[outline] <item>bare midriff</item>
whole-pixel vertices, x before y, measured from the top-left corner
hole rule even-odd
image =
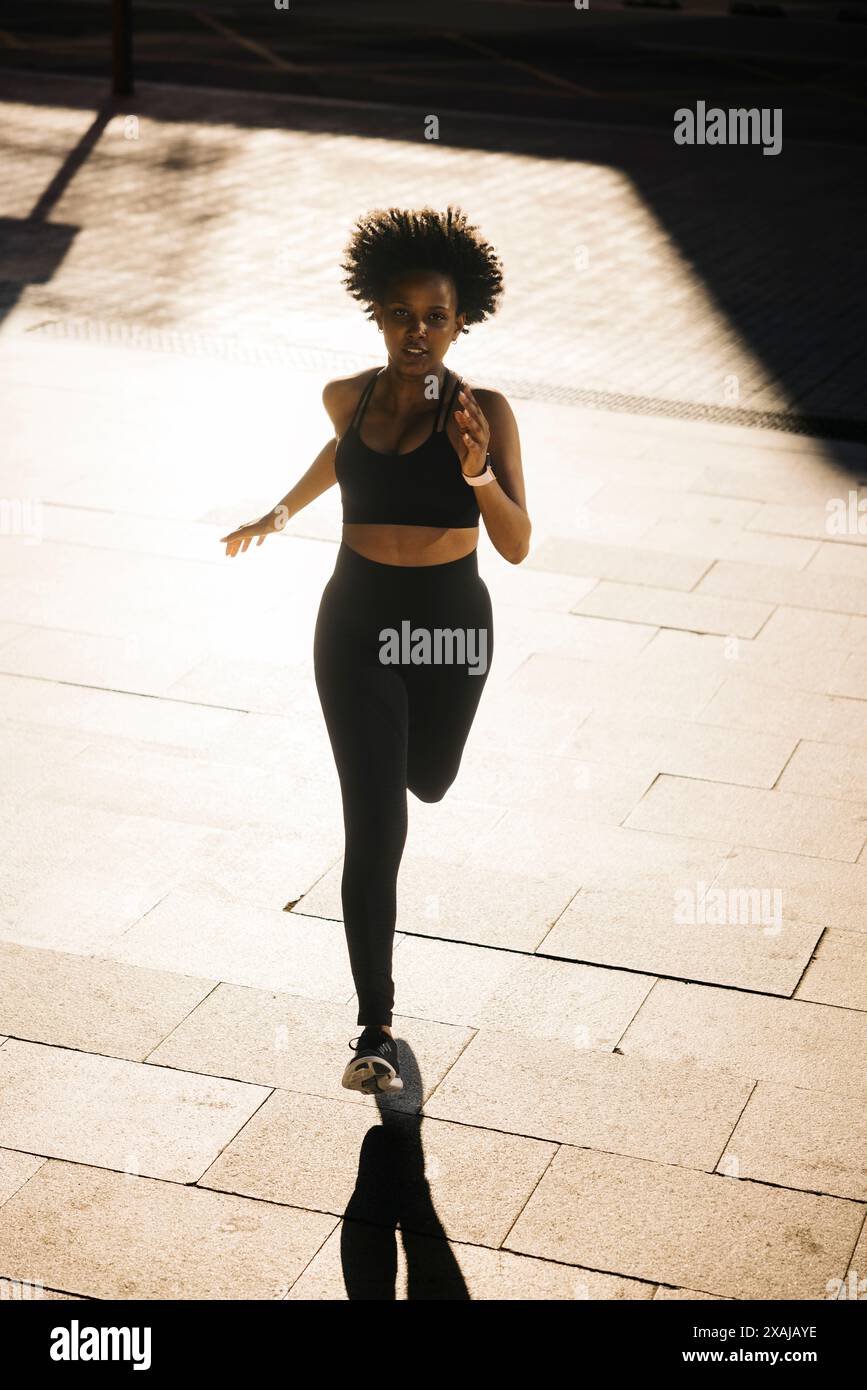
[[[410,525],[343,523],[342,538],[347,546],[364,557],[383,564],[406,566],[421,566],[445,563],[462,558],[478,547],[479,527],[450,528]]]

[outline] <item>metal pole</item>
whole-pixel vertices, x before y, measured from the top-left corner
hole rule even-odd
[[[112,93],[117,96],[131,95],[133,91],[132,22],[131,0],[112,0]]]

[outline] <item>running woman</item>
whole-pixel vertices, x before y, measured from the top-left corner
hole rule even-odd
[[[314,637],[315,681],[340,781],[346,842],[341,889],[344,925],[362,1033],[348,1044],[354,1053],[343,1074],[342,1086],[367,1092],[402,1089],[394,1031],[392,962],[398,872],[407,836],[407,789],[424,802],[439,802],[455,779],[489,669],[494,646],[491,601],[476,559],[480,516],[496,550],[515,565],[528,554],[531,526],[526,507],[518,430],[512,410],[502,393],[471,386],[446,368],[444,358],[460,335],[495,312],[503,289],[502,262],[459,208],[425,209],[376,209],[358,220],[344,254],[342,283],[383,333],[386,364],[327,382],[321,397],[335,432],[307,471],[271,512],[221,538],[230,557],[257,545],[337,482],[340,488],[343,523],[335,568],[322,593]]]

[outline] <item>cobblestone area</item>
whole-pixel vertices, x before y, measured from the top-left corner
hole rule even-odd
[[[574,389],[731,407],[861,418],[865,355],[859,332],[867,308],[858,250],[864,188],[852,188],[850,152],[793,144],[774,160],[749,150],[684,150],[661,135],[443,115],[439,142],[424,140],[423,113],[383,112],[143,86],[132,110],[111,119],[47,216],[73,230],[67,254],[46,278],[45,232],[27,227],[30,261],[18,238],[6,295],[17,305],[16,322],[79,316],[148,327],[174,327],[372,356],[376,338],[339,285],[340,251],[358,212],[381,204],[461,203],[500,250],[508,272],[501,314],[459,345],[463,369],[495,385],[500,378],[534,379]],[[41,79],[41,104],[27,102],[25,80],[0,74],[5,181],[1,199],[7,245],[93,121],[103,90],[98,82]]]

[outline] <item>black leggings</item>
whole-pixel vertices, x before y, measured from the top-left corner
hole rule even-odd
[[[456,776],[493,654],[491,595],[479,574],[476,550],[455,561],[427,566],[395,566],[367,559],[341,542],[334,571],[322,594],[314,636],[315,679],[341,785],[345,834],[342,905],[351,968],[358,996],[358,1024],[391,1024],[394,999],[392,960],[398,871],[407,835],[407,788],[423,801],[440,801]]]

